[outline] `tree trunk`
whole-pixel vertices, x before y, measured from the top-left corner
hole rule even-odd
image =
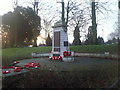
[[[37,47],[37,38],[35,38],[34,41],[34,47]]]
[[[93,44],[97,44],[97,30],[96,17],[95,4],[95,2],[92,2],[92,27],[93,35],[92,40],[93,38]]]

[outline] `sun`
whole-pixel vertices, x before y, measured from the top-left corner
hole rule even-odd
[[[41,44],[47,44],[45,43],[46,39],[46,38],[40,35],[37,37],[37,46],[39,46]]]

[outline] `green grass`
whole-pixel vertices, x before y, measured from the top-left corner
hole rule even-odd
[[[38,52],[42,53],[45,52],[49,52],[51,48],[52,47],[31,47],[33,48],[29,47],[25,47],[27,48],[10,48],[2,49],[2,64],[4,65],[8,65],[14,61],[17,60],[28,58],[32,58],[31,55],[32,52]]]
[[[31,55],[32,52],[41,52],[39,53],[49,52],[51,49],[51,47],[26,47],[24,48],[10,48],[2,49],[2,64],[4,65],[8,65],[14,61],[17,60],[29,58],[32,58]],[[114,44],[112,45],[86,45],[72,46],[70,47],[71,51],[82,53],[99,53],[110,52],[110,54],[118,54],[118,45]]]
[[[110,54],[118,54],[118,45],[117,44],[113,44],[111,45],[85,45],[75,46],[71,46],[71,50],[75,52],[84,53],[99,53],[110,52]]]

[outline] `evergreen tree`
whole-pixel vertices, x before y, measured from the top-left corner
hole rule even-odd
[[[74,36],[73,45],[81,45],[80,36],[80,35],[79,31],[80,33],[79,29],[78,24],[75,28],[74,32]]]
[[[29,7],[25,8],[23,7],[17,6],[14,10],[13,12],[8,12],[8,13],[3,15],[2,18],[3,31],[8,33],[6,34],[9,35],[8,42],[7,46],[8,45],[10,47],[23,46],[27,46],[28,44],[29,43],[33,41],[34,39],[34,45],[36,45],[36,39],[39,34],[40,30],[39,28],[40,26],[40,17],[36,14],[34,13],[33,9]]]
[[[92,26],[89,26],[88,31],[87,38],[85,42],[85,44],[93,44],[93,31]]]
[[[104,39],[102,37],[98,37],[97,40],[97,44],[104,44]]]
[[[48,36],[46,40],[46,45],[48,46],[52,46],[52,38],[51,40],[49,33]]]

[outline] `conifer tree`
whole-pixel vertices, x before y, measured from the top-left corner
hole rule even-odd
[[[73,45],[81,45],[80,36],[80,35],[79,31],[80,33],[79,29],[78,24],[75,28],[74,32],[74,36]]]

